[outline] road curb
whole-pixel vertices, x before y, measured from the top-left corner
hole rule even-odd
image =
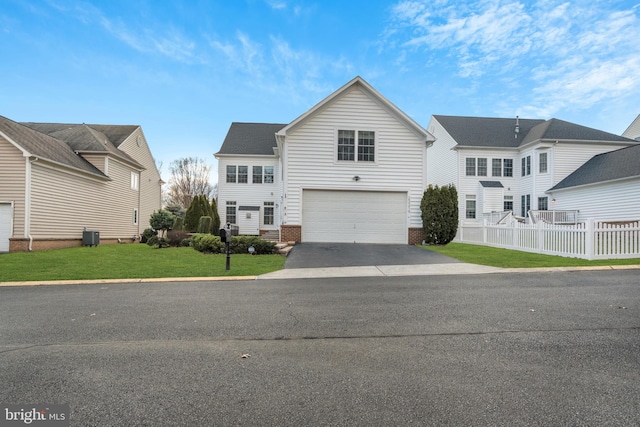
[[[0,287],[35,286],[73,285],[92,284],[113,284],[136,283],[152,283],[175,282],[197,282],[214,281],[218,282],[223,281],[245,281],[256,280],[258,276],[215,276],[213,277],[190,277],[168,278],[155,278],[133,279],[106,279],[84,280],[70,280],[48,281],[32,281],[10,282],[0,282]]]

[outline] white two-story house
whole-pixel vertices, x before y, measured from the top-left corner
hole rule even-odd
[[[218,203],[221,220],[238,226],[241,234],[263,234],[270,231],[278,231],[281,240],[303,242],[329,242],[416,243],[422,241],[422,230],[420,204],[427,181],[426,167],[427,149],[434,141],[434,137],[361,78],[356,77],[289,124],[233,123],[216,157],[219,162],[219,188]]]
[[[559,189],[558,184],[596,155],[635,145],[631,139],[557,119],[543,120],[512,118],[488,118],[433,115],[428,129],[437,139],[430,151],[427,165],[428,183],[440,185],[455,184],[459,195],[459,215],[461,221],[479,219],[493,212],[513,211],[516,216],[526,217],[530,210],[572,209],[580,211],[582,204],[560,203],[560,196],[549,192],[553,188]]]

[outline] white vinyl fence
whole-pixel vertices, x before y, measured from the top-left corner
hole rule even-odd
[[[640,221],[597,221],[591,220],[573,225],[554,225],[541,222],[534,224],[526,224],[515,222],[508,224],[489,224],[486,220],[481,223],[460,223],[455,241],[545,254],[587,259],[640,258]]]

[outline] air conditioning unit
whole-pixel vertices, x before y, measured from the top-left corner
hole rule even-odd
[[[83,233],[83,246],[95,246],[99,245],[100,241],[99,231],[92,231],[84,230]]]

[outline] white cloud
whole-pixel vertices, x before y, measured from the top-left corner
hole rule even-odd
[[[539,0],[531,2],[490,0],[467,3],[446,0],[432,1],[411,0],[398,2],[393,8],[392,25],[383,32],[387,45],[402,47],[397,55],[405,68],[411,55],[422,52],[453,60],[459,77],[472,80],[489,79],[494,87],[499,88],[495,81],[511,82],[517,79],[527,91],[528,111],[544,113],[544,118],[564,108],[585,109],[599,102],[640,94],[640,76],[638,69],[640,54],[640,8],[613,10],[610,2],[588,1]],[[504,106],[504,94],[495,93],[495,98]],[[513,102],[522,102],[522,92],[512,98]]]

